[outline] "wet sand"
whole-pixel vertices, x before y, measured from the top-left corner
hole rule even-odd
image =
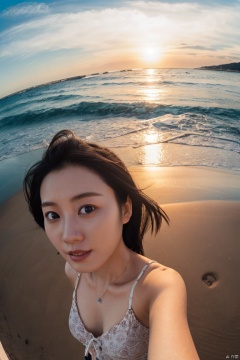
[[[240,244],[240,176],[234,173],[210,169],[185,167],[173,168],[154,168],[132,167],[131,172],[141,188],[146,188],[146,193],[158,201],[171,219],[170,227],[164,224],[156,239],[148,234],[144,241],[146,255],[179,271],[185,280],[188,292],[188,312],[190,328],[201,360],[219,360],[236,355],[240,356],[240,264],[239,260]],[[83,348],[71,335],[68,329],[68,317],[72,296],[72,289],[64,274],[64,262],[48,241],[43,231],[38,229],[28,212],[21,192],[6,201],[0,208],[0,340],[12,360],[80,360],[83,356]]]

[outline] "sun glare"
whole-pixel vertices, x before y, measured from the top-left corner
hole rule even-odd
[[[156,88],[157,87],[147,87],[139,91],[142,95],[143,96],[143,100],[149,102],[159,101],[162,97],[162,95],[164,92],[164,90]]]
[[[163,159],[163,150],[161,142],[162,138],[162,134],[157,131],[153,129],[143,134],[143,141],[145,144],[145,146],[141,147],[139,153],[139,159],[141,164],[145,166],[158,166],[162,163]]]
[[[160,48],[156,47],[150,47],[142,49],[142,57],[145,62],[149,64],[152,63],[154,63],[160,60],[162,56],[162,52]]]
[[[141,87],[138,91],[139,95],[142,97],[143,101],[149,102],[153,102],[160,101],[162,98],[165,91],[165,90],[160,88],[158,84],[158,79],[157,70],[152,68],[149,68],[145,70],[145,76],[144,78],[145,82],[145,86]]]
[[[162,144],[155,144],[153,145],[148,145],[144,146],[143,151],[141,158],[141,161],[143,165],[148,166],[159,166],[161,163],[163,159],[162,146]]]
[[[150,68],[146,70],[148,76],[149,75],[150,76],[155,75],[156,71],[157,70],[153,69]]]

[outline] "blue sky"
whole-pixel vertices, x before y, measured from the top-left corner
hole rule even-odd
[[[126,1],[96,1],[76,1],[27,1],[23,2],[12,0],[0,0],[0,70],[1,82],[0,97],[25,88],[50,81],[83,74],[102,71],[144,67],[183,67],[187,68],[240,61],[240,0],[200,1],[168,1]]]

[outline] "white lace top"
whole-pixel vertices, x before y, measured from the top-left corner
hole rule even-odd
[[[132,302],[134,290],[138,282],[150,264],[155,261],[151,261],[144,266],[134,283],[130,293],[128,311],[122,320],[100,336],[96,337],[90,332],[87,331],[81,319],[78,309],[76,295],[76,291],[79,283],[80,275],[79,273],[78,276],[73,295],[72,307],[71,307],[69,319],[69,325],[72,335],[85,346],[85,359],[100,360],[146,360],[147,358],[149,335],[149,329],[142,325],[137,319],[132,309]]]

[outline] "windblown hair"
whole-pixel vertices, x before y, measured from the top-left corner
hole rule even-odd
[[[44,219],[41,205],[40,190],[43,179],[52,171],[61,169],[69,165],[80,166],[84,166],[98,175],[107,185],[113,189],[117,201],[120,205],[126,202],[128,195],[132,202],[132,215],[128,223],[123,225],[123,239],[126,246],[135,252],[140,254],[144,254],[142,242],[144,235],[149,228],[156,234],[160,229],[163,218],[168,224],[169,220],[166,214],[155,201],[150,198],[139,189],[138,189],[124,163],[111,150],[93,143],[86,142],[79,138],[71,130],[62,130],[55,135],[40,161],[33,165],[28,171],[24,179],[24,194],[29,206],[29,209],[38,225],[44,229]]]

